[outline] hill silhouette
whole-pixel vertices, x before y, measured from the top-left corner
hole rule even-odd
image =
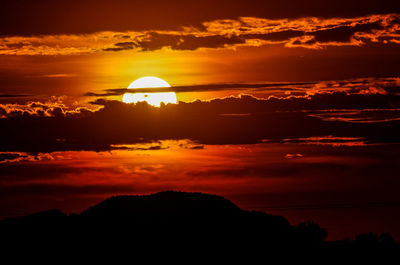
[[[364,233],[353,240],[347,239],[333,242],[325,241],[327,232],[315,223],[307,222],[292,226],[286,218],[260,212],[242,210],[227,199],[215,195],[167,191],[149,195],[133,196],[116,196],[105,200],[79,214],[66,214],[58,210],[51,210],[21,217],[3,219],[0,223],[0,231],[2,242],[6,242],[8,247],[21,249],[28,248],[65,249],[78,246],[87,250],[102,249],[112,250],[129,249],[137,253],[142,250],[169,253],[179,250],[187,255],[222,255],[233,258],[233,254],[256,256],[270,255],[283,252],[309,254],[315,256],[315,253],[337,256],[341,254],[358,253],[383,253],[387,255],[400,252],[399,245],[387,234],[377,235]]]
[[[158,217],[178,215],[182,217],[190,218],[210,215],[217,216],[223,216],[227,214],[236,214],[241,211],[238,207],[226,199],[215,195],[196,193],[190,193],[166,191],[150,195],[134,196],[116,196],[105,200],[81,213],[81,216],[88,218],[109,218],[113,219],[126,218],[134,219],[138,217],[158,215]],[[148,220],[152,222],[157,220]]]

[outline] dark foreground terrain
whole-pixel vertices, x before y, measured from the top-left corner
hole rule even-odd
[[[78,251],[98,255],[106,253],[123,252],[130,255],[140,255],[147,252],[148,257],[161,259],[173,256],[189,256],[198,259],[205,259],[218,256],[228,260],[246,257],[267,258],[278,254],[282,258],[315,258],[322,255],[328,260],[341,259],[347,255],[357,259],[380,259],[398,257],[400,246],[388,235],[362,234],[355,238],[338,241],[325,241],[328,232],[314,223],[308,222],[292,226],[285,217],[258,212],[242,210],[229,201],[219,196],[197,193],[173,192],[168,191],[145,196],[118,196],[109,198],[79,214],[68,215],[58,210],[51,210],[17,218],[11,218],[0,221],[0,230],[3,253],[9,250],[34,251],[44,254],[49,253],[63,253],[62,255],[74,255]]]

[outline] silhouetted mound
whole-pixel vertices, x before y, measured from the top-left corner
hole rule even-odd
[[[222,216],[238,214],[241,210],[235,205],[228,200],[219,196],[197,193],[190,193],[166,191],[150,195],[136,196],[118,196],[109,198],[81,213],[81,216],[88,218],[122,219],[126,218],[133,219],[140,217],[147,216],[151,217],[178,216],[186,218],[200,217],[205,215],[210,216]],[[156,220],[147,220],[151,222]]]
[[[198,193],[173,192],[169,191],[150,195],[136,196],[118,196],[109,198],[79,214],[67,215],[57,210],[52,210],[22,217],[0,220],[0,231],[3,241],[10,247],[29,247],[65,249],[71,246],[89,249],[107,248],[109,252],[122,247],[139,252],[145,249],[153,251],[178,251],[193,255],[230,255],[233,254],[260,256],[285,252],[308,254],[317,252],[332,255],[356,253],[367,251],[374,253],[394,253],[399,251],[399,246],[388,234],[378,235],[369,234],[360,236],[353,240],[326,242],[327,231],[311,221],[293,227],[284,217],[258,212],[242,210],[228,200],[218,196]]]

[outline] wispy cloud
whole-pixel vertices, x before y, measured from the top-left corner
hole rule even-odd
[[[28,78],[67,78],[76,76],[76,74],[57,73],[53,74],[37,75],[25,76]]]
[[[180,86],[174,86],[166,88],[151,88],[129,89],[125,88],[107,89],[100,92],[89,92],[84,95],[91,97],[98,97],[119,96],[128,93],[144,93],[167,92],[174,92],[178,93],[193,92],[222,91],[239,91],[243,93],[251,94],[255,92],[271,91],[280,92],[288,97],[293,95],[300,96],[311,95],[325,93],[344,92],[348,94],[383,94],[394,94],[399,93],[398,88],[400,86],[400,82],[399,78],[364,78],[360,79],[338,80],[315,82],[288,82],[266,83],[237,83],[215,84],[192,85]]]
[[[98,97],[113,96],[122,95],[125,93],[143,93],[166,92],[174,92],[178,93],[193,92],[220,91],[225,90],[232,90],[243,91],[250,90],[254,89],[259,91],[275,89],[283,89],[286,91],[297,91],[298,87],[309,86],[315,85],[318,82],[294,82],[290,83],[286,82],[279,83],[238,83],[216,84],[191,85],[181,86],[175,86],[164,88],[139,88],[134,90],[125,88],[107,89],[100,93],[88,92],[85,96],[93,96]]]

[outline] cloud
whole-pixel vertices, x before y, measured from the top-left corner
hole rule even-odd
[[[0,118],[23,117],[59,117],[87,115],[93,111],[85,107],[79,107],[72,109],[68,107],[63,103],[61,102],[61,98],[53,97],[49,100],[44,102],[40,101],[29,101],[25,104],[0,104]]]
[[[119,42],[114,44],[114,47],[110,47],[102,49],[105,51],[118,51],[134,49],[137,46],[136,43],[132,42]]]
[[[400,40],[399,27],[400,23],[399,14],[381,14],[347,18],[325,18],[309,17],[285,19],[272,19],[253,17],[240,17],[236,19],[219,19],[203,22],[199,25],[186,26],[178,30],[137,31],[129,30],[123,32],[111,31],[99,31],[94,33],[77,35],[71,34],[20,36],[8,36],[0,37],[0,55],[66,55],[102,52],[131,50],[136,52],[153,51],[162,49],[177,50],[186,50],[232,48],[240,46],[257,46],[275,44],[279,44],[288,48],[299,47],[314,49],[318,49],[330,46],[360,46],[372,42],[384,45],[390,43],[395,44]]]
[[[379,122],[392,121],[400,120],[400,109],[380,109],[350,110],[345,110],[331,110],[321,111],[310,113],[310,115],[321,118],[321,119],[329,121],[343,121],[357,123]]]
[[[166,47],[175,50],[195,50],[201,48],[221,48],[238,44],[245,44],[245,39],[235,36],[212,35],[208,36],[182,35],[181,36],[177,35],[160,34],[156,33],[150,33],[147,39],[139,42],[138,46],[141,50],[146,51],[158,50]]]
[[[321,145],[336,146],[334,147],[341,146],[362,146],[366,145],[364,139],[361,137],[338,137],[330,135],[326,135],[328,136],[316,137],[299,138],[295,139],[284,139],[284,142],[289,143],[301,143],[306,144]],[[287,154],[285,157],[289,159],[294,158],[299,158],[304,157],[300,154]]]
[[[368,22],[361,24],[357,24],[353,26],[351,25],[345,26],[341,26],[334,28],[316,31],[312,32],[312,34],[317,42],[323,43],[336,42],[343,43],[350,42],[355,33],[360,32],[371,32],[374,30],[383,30],[386,28],[382,25],[382,21],[375,22],[369,23]]]
[[[364,143],[399,142],[399,120],[393,118],[370,120],[363,123],[364,110],[389,110],[380,114],[380,118],[400,107],[400,94],[359,93],[351,86],[347,92],[328,92],[308,94],[303,96],[273,97],[266,99],[260,99],[247,95],[202,101],[166,105],[159,108],[153,107],[144,102],[135,104],[128,104],[118,101],[99,99],[91,102],[101,107],[96,110],[81,109],[69,110],[63,107],[61,103],[31,103],[23,106],[11,105],[2,109],[0,122],[1,128],[7,128],[0,131],[0,138],[7,139],[0,147],[0,151],[36,153],[69,150],[91,150],[98,151],[115,149],[119,146],[138,143],[154,142],[150,149],[166,148],[156,143],[161,140],[188,139],[194,141],[199,147],[206,144],[238,144],[259,143],[266,140],[275,141],[331,135],[335,137],[352,137],[363,138]],[[337,109],[350,110],[359,109],[358,123],[343,119],[333,119]],[[338,118],[343,117],[340,112],[336,112]],[[323,114],[332,110],[329,117]],[[350,118],[357,120],[357,115]],[[327,88],[318,87],[323,91]],[[150,147],[145,145],[146,151]]]
[[[70,55],[87,54],[104,51],[104,49],[113,47],[118,48],[115,44],[127,42],[126,35],[130,38],[136,38],[144,33],[139,32],[126,32],[124,33],[105,31],[95,33],[83,35],[66,34],[52,35],[14,36],[10,36],[0,37],[0,55]]]
[[[289,153],[285,155],[285,158],[288,159],[293,159],[302,158],[303,156],[303,155],[298,153],[294,154],[291,154]]]
[[[186,145],[184,145],[183,148],[187,149],[196,150],[200,150],[205,149],[204,145],[188,144]]]
[[[276,89],[280,90],[289,91],[297,91],[299,87],[314,85],[317,83],[315,82],[293,82],[289,83],[281,82],[279,83],[241,83],[233,84],[235,83],[223,84],[211,84],[197,85],[175,86],[170,87],[166,88],[144,88],[134,89],[134,90],[125,88],[115,89],[107,89],[101,93],[89,92],[85,94],[87,96],[102,97],[124,95],[122,94],[133,92],[140,93],[163,92],[174,92],[178,93],[191,92],[219,91],[226,90],[231,90],[244,91],[250,89],[256,89],[259,91],[267,90]]]
[[[311,95],[319,93],[325,93],[344,92],[348,94],[378,94],[397,93],[399,82],[398,78],[366,78],[362,79],[356,79],[336,81],[308,82],[290,82],[268,83],[238,83],[216,84],[193,85],[179,86],[174,86],[167,88],[150,88],[134,89],[134,90],[125,88],[109,89],[104,90],[101,92],[88,92],[84,95],[92,97],[98,97],[119,96],[128,93],[141,93],[164,92],[174,92],[178,93],[193,92],[220,91],[240,91],[244,93],[249,93],[270,91],[279,92],[288,96],[295,94],[296,95]]]
[[[130,150],[147,151],[164,150],[169,148],[169,146],[165,146],[160,142],[159,141],[156,143],[146,143],[140,144],[122,145],[111,145],[110,147],[114,149],[123,150]]]
[[[21,159],[21,158],[25,158],[26,156],[19,153],[0,153],[0,163],[2,163],[12,161],[17,161]]]

